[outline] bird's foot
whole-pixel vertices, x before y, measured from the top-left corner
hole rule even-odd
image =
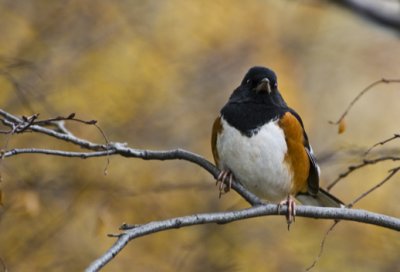
[[[287,212],[286,217],[288,228],[289,231],[291,223],[295,222],[296,210],[296,204],[294,198],[290,195],[288,195],[288,196],[285,200],[281,201],[278,205],[278,214],[280,214],[280,210],[283,205],[287,205]]]
[[[218,185],[219,191],[219,198],[221,198],[221,195],[226,193],[230,191],[232,183],[233,177],[233,173],[229,170],[222,170],[219,174],[216,180],[216,185]]]

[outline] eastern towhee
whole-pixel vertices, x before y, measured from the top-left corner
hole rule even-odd
[[[276,74],[271,70],[263,67],[253,67],[247,73],[239,86],[234,91],[226,104],[220,112],[220,116],[215,120],[212,130],[212,152],[216,163],[221,172],[217,180],[220,185],[220,193],[229,191],[233,177],[247,189],[258,196],[272,202],[288,205],[288,212],[287,219],[289,225],[295,217],[295,203],[292,197],[296,198],[301,204],[328,207],[340,207],[344,204],[335,197],[319,187],[319,169],[300,116],[292,109],[288,107],[278,90]]]

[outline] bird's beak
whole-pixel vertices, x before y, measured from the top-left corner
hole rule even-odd
[[[270,86],[270,82],[268,78],[263,78],[260,82],[256,88],[256,92],[258,93],[260,92],[264,92],[271,93],[272,91]]]

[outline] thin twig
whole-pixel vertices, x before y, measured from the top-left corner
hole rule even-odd
[[[356,165],[353,165],[349,166],[347,171],[342,173],[331,183],[327,186],[327,190],[329,191],[341,180],[346,177],[353,172],[368,165],[370,165],[385,161],[399,161],[400,157],[392,156],[387,156],[385,157],[380,157],[376,159],[365,159],[360,163]]]
[[[48,125],[58,121],[73,121],[89,125],[93,125],[97,123],[97,121],[95,120],[90,120],[88,121],[76,118],[75,117],[76,113],[72,113],[67,116],[68,117],[59,116],[54,118],[50,118],[33,122],[34,125]]]
[[[278,215],[278,205],[272,204],[267,204],[252,207],[244,210],[214,213],[198,214],[147,223],[126,231],[122,234],[112,246],[100,257],[85,270],[89,272],[98,271],[108,263],[133,239],[158,232],[196,225],[213,223],[224,224],[240,220],[257,217],[271,215]],[[342,220],[346,220],[376,225],[398,231],[400,231],[400,219],[370,212],[362,210],[341,208],[327,208],[308,206],[298,206],[296,209],[296,216],[304,217]],[[280,212],[284,215],[287,211],[287,206],[282,206]]]
[[[389,171],[389,175],[384,179],[380,182],[362,194],[349,204],[346,206],[349,208],[353,207],[356,203],[378,188],[388,181],[389,180],[399,171],[400,171],[400,167],[398,167],[390,170]]]
[[[69,134],[64,133],[55,131],[51,129],[43,127],[39,125],[31,125],[29,128],[31,131],[40,133],[71,143],[86,149],[98,151],[105,150],[105,145],[97,144],[91,142],[74,136]],[[9,122],[11,122],[17,125],[24,124],[24,121],[21,119],[1,109],[0,110],[0,116],[2,116]]]
[[[105,145],[109,143],[108,139],[104,132],[97,124],[97,120],[88,120],[88,121],[80,119],[75,117],[77,115],[74,113],[70,113],[67,117],[59,116],[54,118],[50,118],[41,120],[37,120],[39,114],[35,114],[29,117],[22,116],[22,120],[26,123],[21,123],[21,128],[16,130],[17,133],[21,133],[28,129],[29,128],[34,125],[37,126],[49,125],[53,125],[59,122],[66,121],[73,121],[84,124],[89,125],[94,125],[100,133],[104,139],[105,141]],[[71,133],[65,133],[66,128],[64,126],[62,133],[63,131],[66,135]]]
[[[391,137],[375,144],[367,150],[364,154],[364,156],[368,155],[372,149],[380,145],[383,145],[397,138],[400,138],[400,134],[393,134],[395,135]]]
[[[35,121],[38,118],[39,114],[35,114],[33,115],[28,117],[22,116],[22,118],[23,122],[16,126],[16,129],[12,132],[15,133],[22,133],[28,129]]]
[[[383,78],[381,79],[376,81],[372,83],[362,90],[350,103],[344,112],[341,116],[336,122],[332,121],[329,121],[330,124],[339,125],[343,120],[349,112],[354,105],[363,95],[374,87],[383,83],[387,84],[394,83],[400,83],[400,79],[387,79]]]
[[[88,121],[80,119],[75,117],[76,115],[75,113],[71,113],[66,117],[60,116],[43,120],[35,121],[30,125],[37,125],[56,124],[57,128],[59,128],[62,133],[72,136],[73,135],[70,131],[66,129],[63,122],[66,121],[73,121],[89,125],[94,125],[96,128],[100,133],[105,141],[105,144],[108,146],[109,142],[108,138],[105,133],[98,124],[97,120],[90,120]],[[104,175],[107,175],[108,167],[110,163],[110,161],[108,157],[106,159],[106,163],[103,171]]]
[[[322,255],[324,248],[326,240],[328,236],[340,221],[341,220],[335,220],[333,224],[330,227],[325,233],[323,238],[321,241],[318,255],[317,256],[314,260],[312,264],[308,267],[307,266],[306,271],[309,271],[314,268],[317,263],[319,262],[320,258]]]

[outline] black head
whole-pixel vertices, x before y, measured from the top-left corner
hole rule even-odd
[[[275,72],[265,67],[255,66],[250,69],[246,74],[241,83],[241,86],[248,88],[253,91],[257,93],[262,93],[271,94],[277,91],[277,78]]]
[[[275,73],[268,68],[256,66],[251,68],[246,74],[242,81],[240,86],[236,88],[230,97],[228,103],[221,109],[221,114],[226,121],[232,126],[238,129],[240,132],[249,137],[258,131],[261,126],[266,123],[277,118],[283,114],[289,109],[279,92],[277,86],[277,78]]]
[[[281,107],[286,107],[286,104],[278,90],[277,81],[277,77],[275,73],[270,69],[260,66],[256,66],[249,69],[242,81],[240,86],[234,90],[230,98],[230,102],[235,103],[248,103],[259,104],[261,103],[267,105]]]

